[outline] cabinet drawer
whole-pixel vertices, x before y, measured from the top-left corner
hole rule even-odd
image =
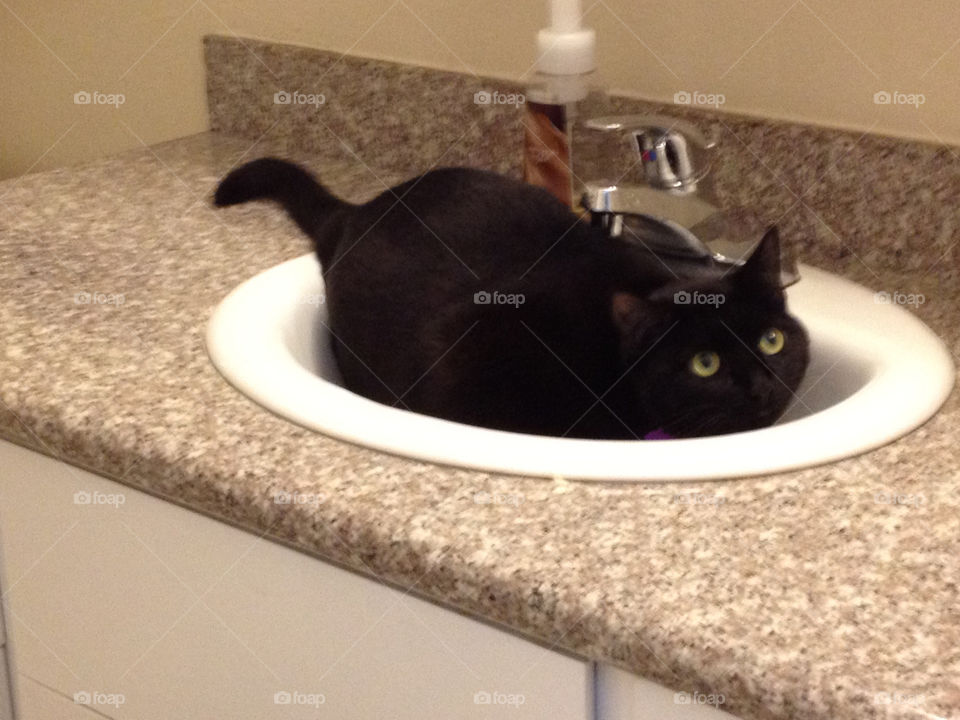
[[[18,619],[10,627],[19,670],[69,695],[87,693],[95,709],[110,717],[148,720],[175,717],[287,718],[326,717],[417,719],[428,717],[484,718],[505,712],[513,719],[585,720],[592,714],[592,669],[587,662],[552,651],[507,632],[105,479],[4,442],[0,447],[0,510],[11,609]]]

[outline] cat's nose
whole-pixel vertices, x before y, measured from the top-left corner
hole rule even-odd
[[[752,380],[750,386],[750,396],[752,401],[757,405],[762,407],[769,403],[773,393],[773,387],[771,378],[760,377]]]

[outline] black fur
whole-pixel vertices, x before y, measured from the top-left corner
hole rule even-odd
[[[490,172],[455,168],[435,170],[393,188],[365,204],[353,205],[335,198],[299,166],[269,158],[254,161],[231,172],[215,192],[218,207],[264,197],[280,202],[313,242],[322,264],[334,351],[347,387],[368,398],[433,416],[503,430],[559,436],[631,439],[659,429],[678,437],[734,432],[772,424],[787,407],[808,363],[808,340],[802,326],[787,313],[779,280],[779,241],[772,228],[747,264],[735,272],[678,280],[658,259],[630,243],[605,239],[544,190]],[[706,379],[690,372],[691,357],[702,351],[715,351],[721,358],[720,370]],[[783,351],[769,357],[758,350],[757,341],[771,327],[787,336]],[[677,304],[675,293],[723,296],[723,305]],[[477,304],[477,293],[498,293],[515,304]]]

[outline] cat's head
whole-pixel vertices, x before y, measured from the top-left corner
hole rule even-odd
[[[678,438],[730,433],[764,427],[776,421],[790,403],[809,363],[809,340],[802,326],[787,312],[780,277],[779,233],[772,227],[747,262],[719,279],[673,282],[645,296],[623,292],[613,295],[611,311],[621,338],[621,353],[625,375],[622,381],[630,384],[644,421]]]

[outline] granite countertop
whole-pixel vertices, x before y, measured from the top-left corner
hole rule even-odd
[[[888,447],[832,465],[774,476],[717,483],[611,484],[513,477],[434,466],[347,444],[297,427],[260,408],[226,383],[206,357],[203,336],[211,311],[231,288],[263,269],[310,250],[307,242],[279,209],[260,203],[217,212],[207,202],[218,178],[235,163],[272,152],[270,146],[206,133],[84,165],[0,182],[0,328],[0,436],[260,533],[579,655],[616,664],[678,690],[723,693],[726,710],[744,718],[960,717],[960,447],[955,441],[960,414],[957,392],[927,425]],[[960,287],[936,279],[873,273],[853,261],[844,271],[873,288],[923,293],[928,300],[915,311],[945,339],[956,358],[960,349]],[[333,189],[355,200],[370,196],[400,177],[374,174],[345,158],[315,166]],[[275,504],[277,491],[322,494],[320,506]],[[481,490],[513,498],[510,503],[475,503]],[[882,501],[890,494],[914,498],[902,505]]]

